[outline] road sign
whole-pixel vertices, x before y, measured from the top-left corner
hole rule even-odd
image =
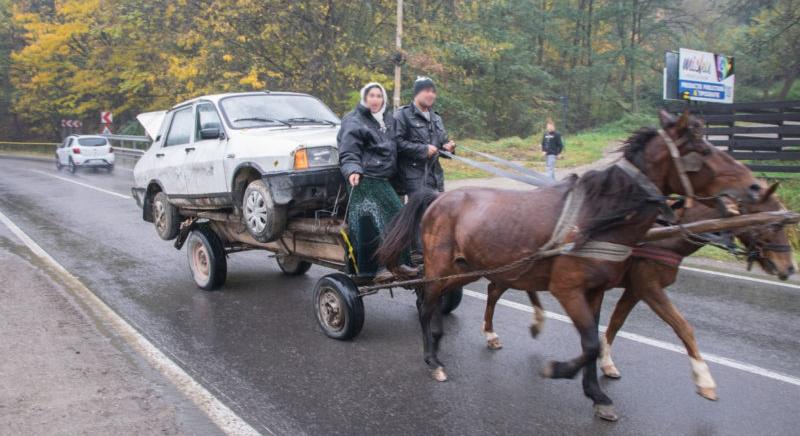
[[[102,125],[103,124],[111,124],[113,121],[112,112],[108,111],[102,111],[100,117]]]
[[[108,125],[109,124],[106,124],[103,129],[101,134],[106,135],[111,135],[112,133]]]
[[[723,103],[733,103],[734,87],[734,61],[733,57],[712,53],[681,48],[679,52],[678,73],[678,93],[680,97],[687,100]]]
[[[61,122],[61,126],[64,127],[73,128],[77,128],[82,127],[82,122],[79,120],[62,119]]]

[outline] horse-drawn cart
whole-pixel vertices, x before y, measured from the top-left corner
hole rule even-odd
[[[190,217],[181,225],[181,231],[174,245],[179,249],[185,245],[192,275],[198,287],[205,290],[213,290],[222,286],[226,280],[228,255],[239,252],[253,250],[265,250],[273,253],[280,269],[287,275],[303,275],[314,264],[339,271],[324,276],[318,280],[314,288],[313,300],[316,317],[321,328],[327,336],[337,339],[349,339],[358,335],[363,325],[365,314],[362,298],[384,289],[404,286],[395,282],[375,283],[370,279],[360,278],[354,271],[354,252],[347,236],[347,227],[344,221],[337,217],[315,218],[295,218],[290,220],[282,237],[272,242],[264,243],[255,240],[246,229],[239,216],[217,212],[181,211],[182,215]],[[447,294],[442,303],[442,312],[449,313],[459,306],[463,291],[459,289]]]

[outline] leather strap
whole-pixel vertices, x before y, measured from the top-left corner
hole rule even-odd
[[[685,169],[678,147],[669,135],[662,128],[658,130],[658,134],[664,139],[672,159],[687,198],[684,207],[688,209],[692,207],[695,196],[693,187]]]

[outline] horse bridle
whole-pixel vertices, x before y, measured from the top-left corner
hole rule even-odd
[[[688,208],[692,208],[695,197],[693,186],[688,176],[686,167],[684,164],[684,158],[680,153],[678,146],[666,132],[663,128],[658,129],[658,133],[666,143],[669,152],[676,170],[678,173],[680,181],[684,188],[686,200],[683,207]],[[681,145],[687,140],[683,137],[679,139]],[[697,167],[695,171],[700,170]]]

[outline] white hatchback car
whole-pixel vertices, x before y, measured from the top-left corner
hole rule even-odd
[[[60,144],[56,150],[56,166],[59,171],[65,166],[73,174],[80,167],[106,168],[109,172],[113,171],[115,160],[114,151],[107,138],[102,136],[88,135],[70,135]]]
[[[133,196],[143,209],[143,219],[154,223],[159,236],[166,240],[175,239],[184,216],[190,216],[198,210],[227,210],[240,217],[253,237],[262,242],[272,241],[281,235],[290,217],[308,214],[331,205],[341,193],[343,182],[338,166],[337,136],[340,120],[328,107],[315,97],[306,94],[283,92],[252,92],[203,96],[177,105],[168,111],[140,114],[137,118],[154,141],[135,166]]]

